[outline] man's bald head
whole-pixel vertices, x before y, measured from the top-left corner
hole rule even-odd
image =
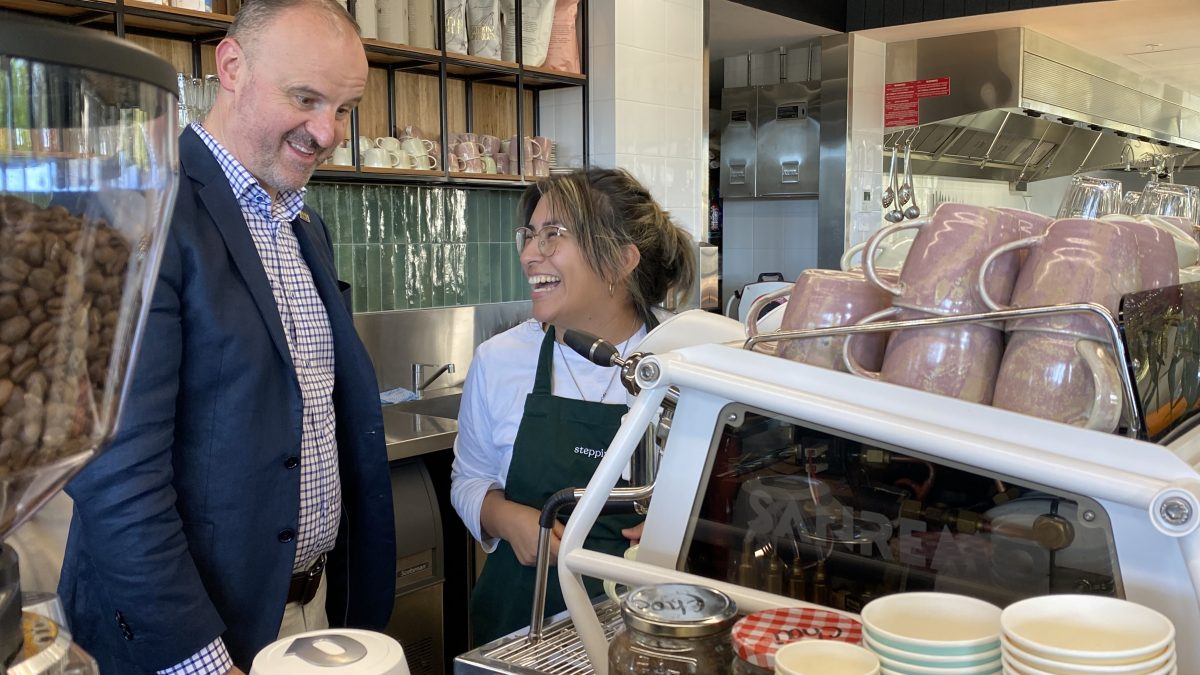
[[[317,11],[328,15],[332,27],[353,33],[357,38],[361,33],[359,25],[346,9],[335,0],[246,0],[228,29],[227,37],[237,40],[252,61],[254,54],[256,37],[265,34],[271,23],[280,15],[290,10],[303,8]]]

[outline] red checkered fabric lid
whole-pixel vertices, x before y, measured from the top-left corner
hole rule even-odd
[[[762,668],[774,669],[774,653],[781,647],[792,642],[808,639],[834,640],[857,644],[862,641],[862,626],[860,622],[847,616],[830,611],[805,607],[792,607],[766,610],[747,615],[733,626],[732,637],[737,656],[745,662]]]

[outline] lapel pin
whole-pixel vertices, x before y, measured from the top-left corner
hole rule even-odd
[[[309,214],[303,210],[299,214],[300,219],[307,223],[311,222]]]

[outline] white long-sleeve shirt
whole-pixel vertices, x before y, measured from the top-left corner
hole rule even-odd
[[[459,413],[451,491],[452,504],[472,534],[489,554],[498,545],[498,538],[482,538],[480,511],[487,491],[505,487],[517,432],[523,415],[527,395],[532,392],[540,347],[545,334],[537,321],[531,319],[486,341],[478,347],[467,376]],[[567,347],[555,345],[551,392],[560,397],[604,402],[624,405],[627,400],[626,391],[619,381],[618,369],[597,366]],[[623,354],[630,354],[647,334],[644,325],[626,342],[615,346]]]

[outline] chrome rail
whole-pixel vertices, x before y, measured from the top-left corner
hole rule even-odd
[[[529,630],[527,641],[530,645],[539,643],[543,637],[544,615],[549,568],[549,540],[552,529],[548,527],[541,527],[539,533],[533,600]],[[607,499],[607,504],[615,504],[636,502],[652,497],[654,490],[654,483],[644,486],[629,488],[615,488],[611,490]],[[574,488],[573,498],[576,503],[583,497],[585,490],[581,488]]]
[[[1128,368],[1128,355],[1116,320],[1106,308],[1094,303],[1075,303],[1061,305],[1018,308],[963,315],[942,316],[896,321],[884,321],[858,325],[851,325],[794,331],[780,331],[752,336],[744,342],[743,349],[750,350],[762,343],[836,336],[968,323],[988,323],[1006,320],[1047,316],[1061,314],[1092,314],[1101,320],[1104,325],[1116,359],[1127,404],[1127,436],[1137,437],[1140,427],[1140,419],[1134,408],[1139,402]]]

